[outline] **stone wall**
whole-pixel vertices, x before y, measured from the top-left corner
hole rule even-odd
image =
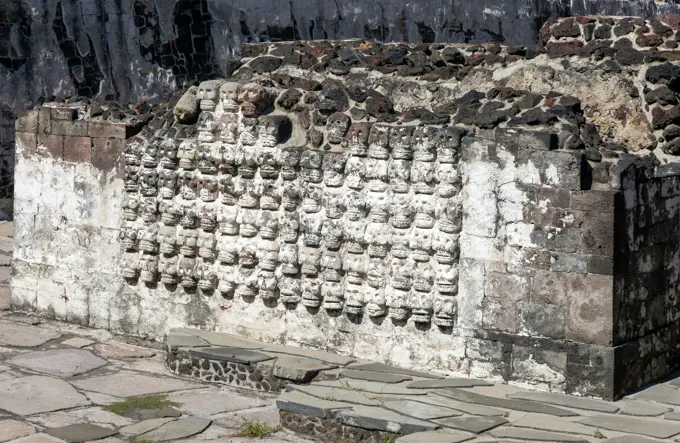
[[[546,24],[543,34],[549,53],[539,54],[522,47],[497,45],[383,45],[362,41],[322,42],[247,46],[232,79],[204,82],[169,102],[127,107],[85,100],[49,103],[17,120],[15,253],[12,298],[13,308],[159,340],[172,327],[190,326],[235,333],[260,340],[326,350],[397,365],[493,379],[560,392],[613,398],[677,369],[675,354],[677,262],[677,164],[660,164],[673,158],[677,87],[674,83],[673,21],[579,17]],[[599,50],[584,51],[595,40]],[[603,28],[617,37],[609,42]]]

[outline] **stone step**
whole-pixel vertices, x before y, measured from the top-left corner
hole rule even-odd
[[[580,415],[575,412],[531,401],[515,399],[493,397],[479,394],[461,389],[444,389],[435,391],[440,395],[460,401],[493,407],[497,407],[526,412],[540,413],[564,417]]]
[[[311,396],[298,391],[294,390],[282,393],[276,402],[277,406],[280,410],[299,414],[312,416],[320,418],[325,418],[329,416],[331,411],[352,408],[351,404],[328,400]]]
[[[626,433],[638,434],[650,437],[665,439],[680,434],[680,424],[662,420],[634,418],[625,416],[608,415],[606,416],[598,416],[582,418],[577,422],[585,425],[597,428],[611,430]]]
[[[342,410],[337,413],[338,422],[348,425],[362,428],[403,434],[438,429],[439,425],[405,416],[382,408],[361,406],[357,406],[349,410]]]
[[[519,392],[507,395],[508,398],[534,401],[544,403],[573,408],[601,412],[613,413],[617,412],[619,408],[613,404],[598,400],[580,397],[543,392]]]

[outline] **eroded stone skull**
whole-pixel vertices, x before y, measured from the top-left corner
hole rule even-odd
[[[281,142],[283,138],[290,134],[292,130],[292,124],[289,118],[283,115],[275,115],[273,116],[266,116],[258,118],[259,124],[259,137],[261,146],[266,147],[274,147]]]
[[[210,232],[203,231],[199,231],[197,241],[198,251],[198,255],[203,258],[207,260],[214,260],[216,256],[216,238],[214,233]]]
[[[205,143],[211,143],[216,141],[217,122],[214,116],[210,113],[202,113],[199,118],[198,125],[198,140]]]
[[[238,96],[238,100],[241,104],[241,112],[246,117],[258,117],[265,109],[271,105],[278,94],[274,94],[264,86],[254,83],[250,83],[243,85]]]
[[[432,321],[436,326],[443,327],[453,327],[457,313],[457,300],[455,297],[445,296],[437,296],[434,302],[434,309],[435,315]]]
[[[143,254],[140,258],[140,281],[147,283],[152,283],[157,280],[158,270],[158,256],[149,254]]]
[[[218,178],[215,176],[203,175],[197,179],[197,183],[199,194],[200,199],[205,202],[212,202],[217,200],[219,192],[218,191]]]
[[[166,169],[176,169],[178,165],[177,157],[179,148],[179,140],[172,138],[166,138],[161,142],[160,147],[161,158],[160,161],[161,166]]]
[[[171,199],[175,196],[177,188],[178,173],[174,170],[168,169],[161,169],[159,176],[159,186],[160,196],[164,199]]]
[[[241,88],[241,84],[234,82],[225,82],[220,88],[220,98],[222,105],[223,111],[230,113],[237,113],[239,110],[239,96]]]
[[[158,172],[154,169],[145,168],[141,168],[139,175],[139,190],[142,196],[149,197],[157,195],[158,176]]]
[[[159,265],[160,281],[164,284],[169,285],[173,285],[177,284],[179,280],[178,275],[178,264],[179,258],[176,256],[170,256],[162,255],[159,259]]]
[[[368,140],[368,156],[377,159],[388,159],[390,154],[389,151],[389,132],[390,126],[382,124],[374,124],[371,128]]]
[[[348,152],[353,156],[366,156],[368,149],[368,141],[371,124],[369,123],[355,123],[350,126],[346,137]]]
[[[409,160],[412,158],[413,147],[412,149],[412,136],[415,128],[412,126],[394,126],[390,128],[389,141],[389,146],[392,151],[392,159]]]
[[[137,219],[140,203],[138,198],[136,195],[126,194],[123,199],[121,204],[123,212],[123,220],[133,221]]]
[[[336,112],[329,116],[326,126],[328,134],[328,141],[332,144],[340,144],[348,131],[351,121],[349,116],[340,112]]]
[[[315,279],[306,278],[302,280],[302,304],[307,307],[314,308],[321,306],[322,299],[321,298],[321,285],[319,281]]]
[[[294,278],[283,276],[279,281],[280,298],[283,303],[290,304],[295,304],[300,302],[301,298],[301,283],[298,278]]]
[[[427,126],[420,127],[420,126],[415,129],[412,137],[413,147],[413,156],[414,160],[426,162],[431,162],[435,160],[436,156],[436,135],[438,128]]]
[[[200,101],[200,109],[203,111],[214,111],[216,107],[218,98],[220,93],[220,88],[223,81],[217,80],[208,80],[210,81],[205,81],[199,84],[198,94],[197,97]]]

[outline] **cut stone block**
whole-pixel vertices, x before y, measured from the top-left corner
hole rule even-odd
[[[311,396],[298,391],[284,392],[277,400],[276,404],[279,409],[284,411],[322,418],[328,417],[329,413],[334,410],[352,408],[350,404],[322,399]]]
[[[171,351],[180,348],[203,347],[211,345],[207,341],[197,336],[184,333],[176,332],[171,332],[167,334],[166,343],[166,347]]]
[[[221,361],[225,361],[243,364],[250,364],[274,359],[272,356],[258,352],[231,347],[206,347],[204,348],[194,348],[190,350],[190,354],[195,357],[196,357]]]
[[[429,393],[425,396],[417,397],[417,401],[419,401],[427,403],[451,408],[471,415],[486,416],[503,416],[507,413],[502,410],[480,405],[458,401],[453,399],[438,395],[434,391],[433,393]]]
[[[578,434],[592,436],[593,434],[593,429],[587,426],[560,418],[548,415],[531,413],[530,412],[511,424],[515,427],[528,428],[549,431],[563,433]]]
[[[680,406],[680,391],[667,385],[656,385],[645,389],[645,390],[634,395],[633,398],[641,400],[645,400],[662,403]]]
[[[441,426],[425,421],[419,420],[401,415],[394,412],[379,408],[357,406],[349,410],[340,410],[336,416],[338,421],[344,424],[367,429],[406,434],[423,431],[437,429]]]
[[[395,384],[389,384],[362,380],[350,379],[341,379],[339,380],[323,380],[313,383],[316,385],[334,387],[345,389],[351,389],[361,391],[389,395],[397,395],[418,396],[427,394],[427,390],[416,390],[407,388],[407,384],[403,383]]]
[[[440,375],[432,373],[420,371],[416,371],[380,363],[361,363],[359,364],[353,364],[348,367],[352,369],[368,371],[381,372],[393,374],[408,375],[408,376],[424,378],[443,379],[444,377]]]
[[[404,381],[412,380],[411,376],[376,372],[371,371],[347,369],[341,372],[340,377],[349,378],[360,380],[371,381],[385,383],[398,383]]]
[[[95,351],[100,355],[107,358],[117,359],[146,358],[152,357],[157,354],[155,351],[150,349],[121,343],[102,343],[94,346]]]
[[[540,430],[513,428],[503,428],[490,431],[491,435],[498,438],[504,438],[515,439],[525,441],[547,441],[561,443],[589,443],[589,441],[579,436],[574,436],[562,433],[544,431]]]
[[[487,406],[505,408],[519,411],[540,413],[565,417],[579,415],[574,412],[552,406],[530,401],[491,397],[458,389],[444,389],[436,391],[438,395],[444,396],[455,400]]]
[[[445,427],[477,434],[507,423],[508,422],[505,418],[494,416],[483,417],[479,416],[468,417],[467,415],[463,417],[456,417],[434,420],[434,422]]]
[[[658,440],[655,440],[635,435],[624,435],[626,436],[621,436],[609,439],[604,443],[659,443]]]
[[[550,404],[573,408],[600,412],[613,413],[617,412],[619,408],[613,404],[598,400],[586,398],[543,392],[520,392],[511,394],[506,397],[513,399],[527,400]]]
[[[649,417],[658,416],[667,412],[671,412],[672,408],[656,403],[639,400],[627,400],[617,403],[621,410],[621,414],[625,415]]]
[[[18,439],[11,443],[64,443],[64,440],[53,437],[45,433],[39,433]]]
[[[276,360],[272,369],[272,374],[279,378],[301,382],[309,382],[321,371],[337,368],[337,365],[325,363],[318,360],[308,358],[299,356],[281,354]]]
[[[494,384],[479,380],[462,378],[449,378],[451,379],[431,380],[419,380],[411,382],[407,386],[411,389],[429,389],[452,388],[466,388],[478,386],[492,386]]]
[[[291,346],[278,345],[268,345],[261,349],[263,352],[279,354],[295,355],[305,357],[340,366],[345,366],[357,360],[356,359],[331,353],[295,347]]]
[[[170,330],[170,333],[177,332],[198,337],[206,341],[210,344],[216,346],[221,346],[253,350],[258,350],[267,346],[265,343],[231,334],[188,328],[178,328]]]
[[[680,433],[680,424],[651,419],[643,419],[621,416],[596,416],[592,417],[587,417],[579,420],[578,423],[593,427],[627,433],[639,434],[662,439],[671,437]]]
[[[123,371],[115,374],[98,376],[75,381],[72,384],[79,389],[97,392],[119,397],[128,397],[155,394],[184,390],[202,388],[203,385],[196,383],[192,383],[172,378],[140,374],[132,372]]]
[[[379,400],[380,397],[372,393],[339,388],[315,385],[288,385],[287,390],[296,390],[315,397],[331,401],[369,406],[378,406],[382,404]]]
[[[439,430],[435,431],[427,431],[414,433],[402,436],[396,439],[395,443],[460,443],[471,439],[474,437],[469,434],[457,434],[443,430]]]
[[[30,376],[11,380],[0,381],[0,409],[24,416],[88,405],[90,404],[86,397],[79,393],[69,384],[62,380],[44,376]]]
[[[75,348],[82,348],[90,345],[94,343],[95,343],[95,341],[79,337],[75,337],[61,342],[62,346],[63,345]]]
[[[269,401],[255,397],[245,396],[241,395],[236,392],[227,390],[203,389],[199,390],[194,390],[175,392],[168,395],[168,400],[179,403],[178,409],[190,415],[195,415],[210,416],[216,414],[244,409],[249,409],[268,405]]]
[[[36,347],[61,336],[59,332],[51,330],[23,324],[4,322],[0,322],[0,345],[20,347]]]
[[[157,428],[139,436],[137,440],[148,440],[156,442],[175,440],[183,438],[187,438],[201,433],[213,422],[209,419],[198,417],[188,417],[163,424]]]
[[[155,419],[160,418],[174,418],[181,417],[182,413],[178,410],[174,408],[165,406],[161,408],[153,409],[131,409],[122,414],[124,416],[138,421]]]
[[[168,422],[176,420],[176,418],[155,418],[141,421],[125,427],[119,429],[119,433],[124,436],[136,436],[150,431],[155,429]]]
[[[0,442],[5,442],[22,437],[24,437],[35,433],[35,428],[27,423],[16,420],[2,420],[0,423]]]
[[[78,443],[101,439],[117,434],[116,430],[111,429],[87,423],[83,424],[76,424],[58,428],[49,428],[44,431],[47,434],[63,440],[70,443]]]
[[[439,406],[432,405],[411,400],[393,400],[391,401],[386,401],[383,406],[385,408],[404,415],[419,419],[426,420],[457,416],[463,415],[461,412],[451,409]]]
[[[8,363],[37,372],[63,377],[69,377],[86,373],[103,366],[107,364],[107,361],[94,355],[90,351],[79,349],[53,349],[45,351],[37,351],[20,354],[9,360]]]

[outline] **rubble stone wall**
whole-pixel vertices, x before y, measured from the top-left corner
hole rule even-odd
[[[383,45],[360,41],[249,45],[232,79],[205,81],[176,100],[130,109],[82,100],[47,104],[17,120],[15,256],[13,264],[12,300],[13,308],[160,340],[169,328],[187,326],[230,332],[260,340],[321,349],[404,366],[493,379],[550,390],[613,398],[676,369],[678,214],[677,163],[660,164],[673,159],[676,91],[671,33],[673,22],[579,17],[545,25],[548,54],[534,54],[524,48],[498,45]],[[665,36],[655,47],[621,46],[600,56],[586,51],[555,54],[550,48],[585,48],[588,24],[601,45],[608,25],[619,42],[655,32]],[[568,79],[572,74],[601,89],[627,87],[609,102],[599,101],[599,91],[587,96]],[[662,88],[668,97],[661,103],[647,98]],[[638,55],[633,64],[619,58],[621,52]],[[538,81],[549,77],[549,91]],[[655,123],[657,115],[671,116]]]

